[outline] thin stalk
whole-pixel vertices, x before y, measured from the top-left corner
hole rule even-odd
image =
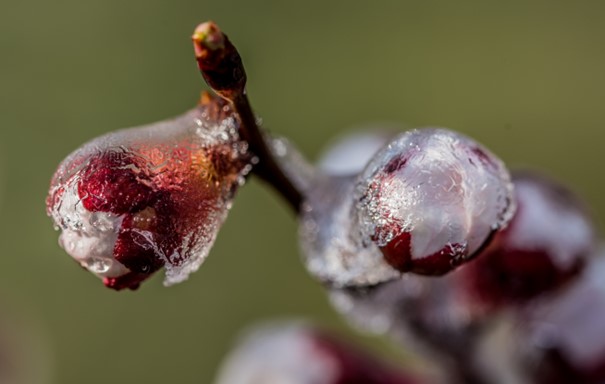
[[[296,213],[300,212],[303,197],[302,193],[284,171],[267,144],[265,137],[257,122],[246,93],[246,73],[240,56],[236,49],[225,34],[212,22],[206,22],[197,27],[192,37],[194,45],[194,50],[198,66],[207,84],[219,95],[231,103],[240,121],[240,134],[243,140],[248,143],[250,152],[258,159],[258,163],[254,165],[252,172],[273,187],[289,204]]]
[[[257,165],[253,168],[253,172],[260,178],[269,184],[281,194],[283,198],[287,201],[295,212],[299,213],[303,198],[302,193],[298,190],[279,164],[268,146],[264,136],[257,124],[247,96],[244,92],[234,99],[232,103],[235,111],[240,117],[241,128],[240,132],[243,138],[249,145],[252,152],[258,157],[259,161]]]

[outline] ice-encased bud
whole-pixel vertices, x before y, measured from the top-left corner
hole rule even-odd
[[[216,384],[359,384],[363,383],[382,384],[403,384],[422,383],[420,379],[394,369],[352,346],[337,339],[326,333],[302,324],[268,326],[256,330],[247,336],[221,366]]]
[[[61,232],[59,243],[79,264],[100,277],[108,287],[117,289],[138,287],[139,283],[163,266],[166,271],[165,286],[185,280],[191,272],[197,270],[206,257],[225,218],[237,187],[244,182],[244,177],[251,167],[251,159],[246,144],[239,139],[238,123],[231,108],[223,100],[209,98],[196,108],[175,119],[123,130],[94,139],[71,154],[61,163],[52,180],[47,203],[47,212]]]
[[[472,258],[486,243],[494,232],[504,227],[510,219],[515,209],[513,189],[509,174],[501,160],[479,144],[464,135],[440,128],[429,128],[407,132],[398,136],[378,153],[359,176],[355,193],[356,207],[363,241],[375,243],[379,247],[388,263],[399,271],[433,275],[443,274]]]
[[[484,305],[494,307],[505,304],[523,302],[562,286],[578,274],[596,248],[596,236],[591,218],[581,201],[565,186],[537,173],[524,172],[513,174],[513,179],[517,204],[517,210],[508,227],[496,234],[493,241],[480,256],[463,268],[458,276],[465,287],[466,295]]]

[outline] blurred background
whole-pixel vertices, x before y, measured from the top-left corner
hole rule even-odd
[[[296,219],[278,197],[254,180],[243,188],[206,264],[187,283],[164,289],[160,273],[136,292],[113,292],[76,265],[57,245],[57,235],[45,213],[45,198],[51,175],[64,156],[87,140],[117,128],[143,124],[179,114],[194,105],[204,84],[197,72],[189,37],[197,22],[214,19],[238,46],[247,67],[251,102],[269,130],[289,137],[313,160],[326,144],[358,124],[392,122],[413,126],[448,126],[478,139],[513,167],[530,166],[542,169],[573,186],[589,202],[599,223],[605,218],[603,187],[605,101],[605,3],[597,1],[380,1],[368,2],[307,0],[303,2],[264,1],[118,0],[7,0],[0,15],[0,245],[0,316],[14,319],[1,325],[26,349],[17,357],[49,379],[22,377],[20,383],[211,383],[219,363],[239,332],[249,324],[274,317],[307,317],[355,338],[328,303],[322,288],[306,274],[299,260]],[[365,339],[361,341],[394,359],[400,357],[385,342]]]

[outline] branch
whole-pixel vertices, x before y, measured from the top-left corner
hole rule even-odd
[[[248,143],[250,151],[258,158],[258,162],[254,167],[252,172],[269,184],[287,201],[295,212],[299,213],[303,198],[302,193],[284,171],[269,148],[262,132],[258,125],[246,93],[246,73],[240,56],[236,49],[225,34],[212,22],[205,22],[196,28],[192,37],[196,59],[200,70],[205,81],[217,94],[231,103],[240,120],[240,133],[243,139]]]

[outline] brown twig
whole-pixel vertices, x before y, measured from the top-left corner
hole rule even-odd
[[[246,93],[246,73],[240,56],[236,49],[225,34],[212,22],[205,22],[196,28],[192,37],[196,59],[200,70],[207,84],[219,95],[231,103],[240,120],[240,133],[243,139],[248,143],[250,151],[258,158],[258,162],[254,167],[252,172],[268,183],[283,196],[297,214],[303,201],[302,193],[296,187],[283,170],[268,146],[264,136],[258,125]]]

